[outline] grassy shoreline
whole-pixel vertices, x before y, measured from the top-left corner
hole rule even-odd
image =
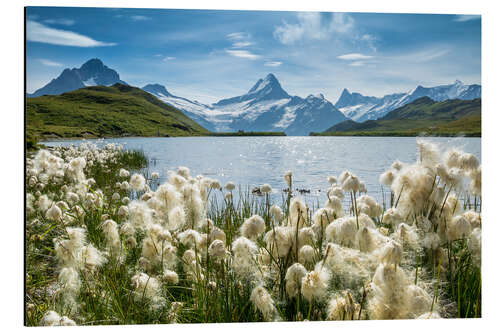
[[[371,132],[357,131],[355,132],[340,132],[310,133],[310,136],[355,136],[378,137],[423,137],[421,136],[430,137],[477,137],[481,138],[482,136],[481,132],[462,133],[462,132],[451,133],[439,132],[402,132],[398,131],[380,132]]]

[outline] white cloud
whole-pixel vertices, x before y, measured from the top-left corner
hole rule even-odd
[[[364,60],[373,58],[373,56],[364,55],[359,53],[349,53],[351,54],[346,54],[338,56],[337,57],[338,59],[347,60]]]
[[[134,21],[143,21],[150,20],[151,18],[146,16],[140,15],[132,15],[130,18]]]
[[[267,61],[269,62],[265,62],[264,65],[270,67],[278,67],[283,64],[281,63],[283,62],[277,61]]]
[[[55,67],[62,67],[63,65],[63,64],[46,59],[39,59],[40,63],[41,63],[46,66]]]
[[[253,43],[246,41],[240,41],[242,42],[237,42],[233,43],[232,47],[237,48],[242,48],[247,47],[252,45]]]
[[[34,21],[28,20],[27,23],[26,33],[28,41],[52,44],[57,45],[81,47],[87,47],[110,46],[116,45],[116,43],[108,43],[95,40],[91,38],[72,31],[57,29],[48,27],[40,23]]]
[[[226,37],[230,40],[240,40],[248,38],[250,36],[246,33],[242,32],[235,32],[233,33],[227,34]]]
[[[171,56],[167,56],[163,58],[163,61],[167,62],[173,60],[177,58]]]
[[[413,59],[417,62],[424,62],[432,60],[443,56],[449,53],[451,51],[447,49],[432,49],[434,50],[429,50],[414,54]]]
[[[349,66],[356,67],[364,66],[365,64],[365,62],[361,61],[355,61],[351,63],[350,62]]]
[[[456,15],[454,21],[459,22],[464,22],[472,20],[481,19],[481,15]]]
[[[60,19],[50,19],[44,20],[45,23],[50,24],[61,25],[70,26],[74,25],[75,21],[71,19],[68,19],[62,18]]]
[[[352,30],[354,26],[354,19],[350,16],[344,13],[334,13],[329,20],[325,18],[319,12],[307,12],[305,13],[298,13],[297,16],[299,22],[296,24],[290,24],[284,21],[282,25],[277,27],[276,28],[273,34],[275,38],[279,40],[283,44],[293,44],[298,41],[304,39],[308,39],[323,40],[329,38],[332,33],[344,34]]]
[[[246,50],[226,50],[226,52],[232,56],[242,58],[253,60],[259,59],[260,57],[259,55],[255,54],[252,53]]]

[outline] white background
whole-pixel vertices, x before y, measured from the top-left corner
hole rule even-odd
[[[309,0],[300,2],[279,0],[225,1],[220,0],[200,1],[104,0],[56,1],[2,1],[0,19],[2,38],[0,70],[0,115],[1,151],[4,155],[1,161],[0,185],[1,189],[0,224],[1,263],[0,306],[0,326],[6,332],[29,329],[23,327],[23,308],[24,304],[23,277],[24,248],[23,239],[23,186],[24,154],[23,145],[24,103],[24,6],[68,6],[158,8],[269,10],[416,13],[482,14],[482,111],[483,135],[482,139],[483,187],[483,319],[465,320],[375,321],[357,322],[271,323],[239,324],[200,324],[94,327],[83,327],[71,328],[72,331],[110,332],[143,330],[187,332],[204,331],[227,331],[252,332],[256,330],[303,331],[321,330],[386,332],[390,331],[409,332],[434,332],[438,331],[459,332],[481,332],[498,331],[500,324],[500,264],[500,217],[495,209],[500,207],[499,182],[500,164],[500,119],[499,68],[500,20],[498,1],[478,0],[473,1],[423,0],[404,1],[400,0],[345,0],[329,1]],[[69,328],[41,328],[35,329],[61,331]]]

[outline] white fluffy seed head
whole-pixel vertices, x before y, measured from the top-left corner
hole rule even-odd
[[[179,280],[178,274],[175,271],[169,270],[168,269],[164,271],[163,276],[164,280],[169,283],[172,284],[178,284]]]
[[[282,220],[283,216],[283,212],[281,208],[280,207],[276,205],[272,205],[270,209],[270,213],[274,220],[278,222]]]
[[[269,184],[265,184],[260,187],[260,191],[265,194],[268,194],[272,192],[272,188]]]
[[[285,172],[284,179],[287,185],[290,187],[292,186],[292,171],[288,170],[290,171]]]
[[[254,240],[264,233],[265,229],[265,222],[262,217],[258,215],[254,215],[247,219],[246,219],[240,228],[241,234],[245,237]]]
[[[274,305],[274,301],[268,291],[262,286],[258,286],[253,289],[251,294],[250,299],[256,309],[260,311],[265,321],[271,321],[275,315],[276,309]]]
[[[122,168],[122,169],[119,170],[119,176],[123,178],[128,178],[130,174],[129,171],[126,170]]]
[[[285,277],[286,285],[286,291],[289,297],[295,297],[299,294],[302,281],[302,279],[307,273],[307,271],[303,265],[299,263],[295,263],[290,266],[287,270]]]
[[[141,175],[136,173],[137,174],[133,174],[130,179],[130,185],[134,190],[139,191],[143,191],[145,187],[146,183],[145,177]]]
[[[394,241],[391,241],[386,244],[383,248],[380,255],[380,261],[387,264],[398,265],[400,262],[402,258],[402,252],[403,252],[400,244]]]
[[[298,261],[302,264],[306,264],[314,262],[315,256],[315,252],[313,247],[309,245],[305,245],[300,248],[298,255]]]
[[[326,296],[326,290],[328,286],[330,275],[326,268],[322,267],[321,261],[313,271],[308,272],[302,279],[301,288],[301,292],[305,299],[310,302],[314,299],[320,299]]]
[[[56,221],[60,221],[62,217],[62,212],[58,205],[52,205],[52,207],[46,211],[46,218],[50,220]]]
[[[391,186],[394,181],[395,177],[395,174],[393,170],[387,170],[387,171],[380,175],[379,180],[380,183],[389,187]]]
[[[218,260],[222,259],[225,257],[226,253],[225,243],[219,239],[215,239],[210,245],[208,249],[208,252],[210,256]]]
[[[458,239],[468,237],[471,232],[471,225],[469,221],[461,215],[459,215],[452,218],[452,220],[448,223],[447,230],[447,234],[448,240],[453,241]]]
[[[227,191],[232,192],[235,188],[236,187],[234,183],[234,182],[229,181],[229,182],[226,183],[224,187]]]

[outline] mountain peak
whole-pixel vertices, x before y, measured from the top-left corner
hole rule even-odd
[[[172,96],[163,85],[159,84],[147,84],[146,86],[142,87],[142,90],[146,91],[155,95],[162,95],[166,97],[170,97]]]
[[[85,62],[82,66],[94,64],[100,65],[104,65],[102,61],[98,58],[92,58]]]
[[[101,71],[105,68],[107,68],[101,60],[97,58],[93,58],[84,63],[80,68],[80,70],[86,71],[84,70],[93,71]]]
[[[253,87],[248,91],[247,96],[252,98],[265,99],[277,99],[288,98],[289,96],[283,89],[280,84],[277,78],[270,72],[264,79],[259,79]]]
[[[344,88],[341,94],[341,96],[348,95],[350,95],[350,93],[348,89],[346,88]]]
[[[268,73],[264,79],[259,79],[256,83],[248,92],[248,94],[250,94],[267,88],[274,89],[274,88],[278,89],[282,89],[280,84],[276,77],[271,73]]]
[[[222,106],[234,103],[239,103],[248,101],[252,104],[256,103],[260,101],[269,100],[278,100],[290,98],[290,97],[286,91],[284,91],[276,77],[270,72],[264,79],[260,78],[252,87],[246,94],[227,99],[221,100],[214,104],[214,106]]]
[[[316,99],[323,100],[325,99],[323,94],[321,93],[317,93],[319,94],[311,94],[306,97],[307,100]]]
[[[458,79],[456,79],[454,85],[463,85],[463,82]]]
[[[114,70],[108,67],[98,58],[92,58],[87,61],[78,68],[69,69],[69,68],[64,69],[58,77],[52,80],[45,86],[37,90],[32,94],[27,96],[32,97],[40,96],[45,94],[50,95],[57,95],[88,86],[94,86],[99,85],[110,86],[118,82],[123,84],[127,84],[120,80],[119,74]]]
[[[266,75],[265,80],[268,81],[274,81],[278,82],[278,81],[274,74],[270,73]]]

